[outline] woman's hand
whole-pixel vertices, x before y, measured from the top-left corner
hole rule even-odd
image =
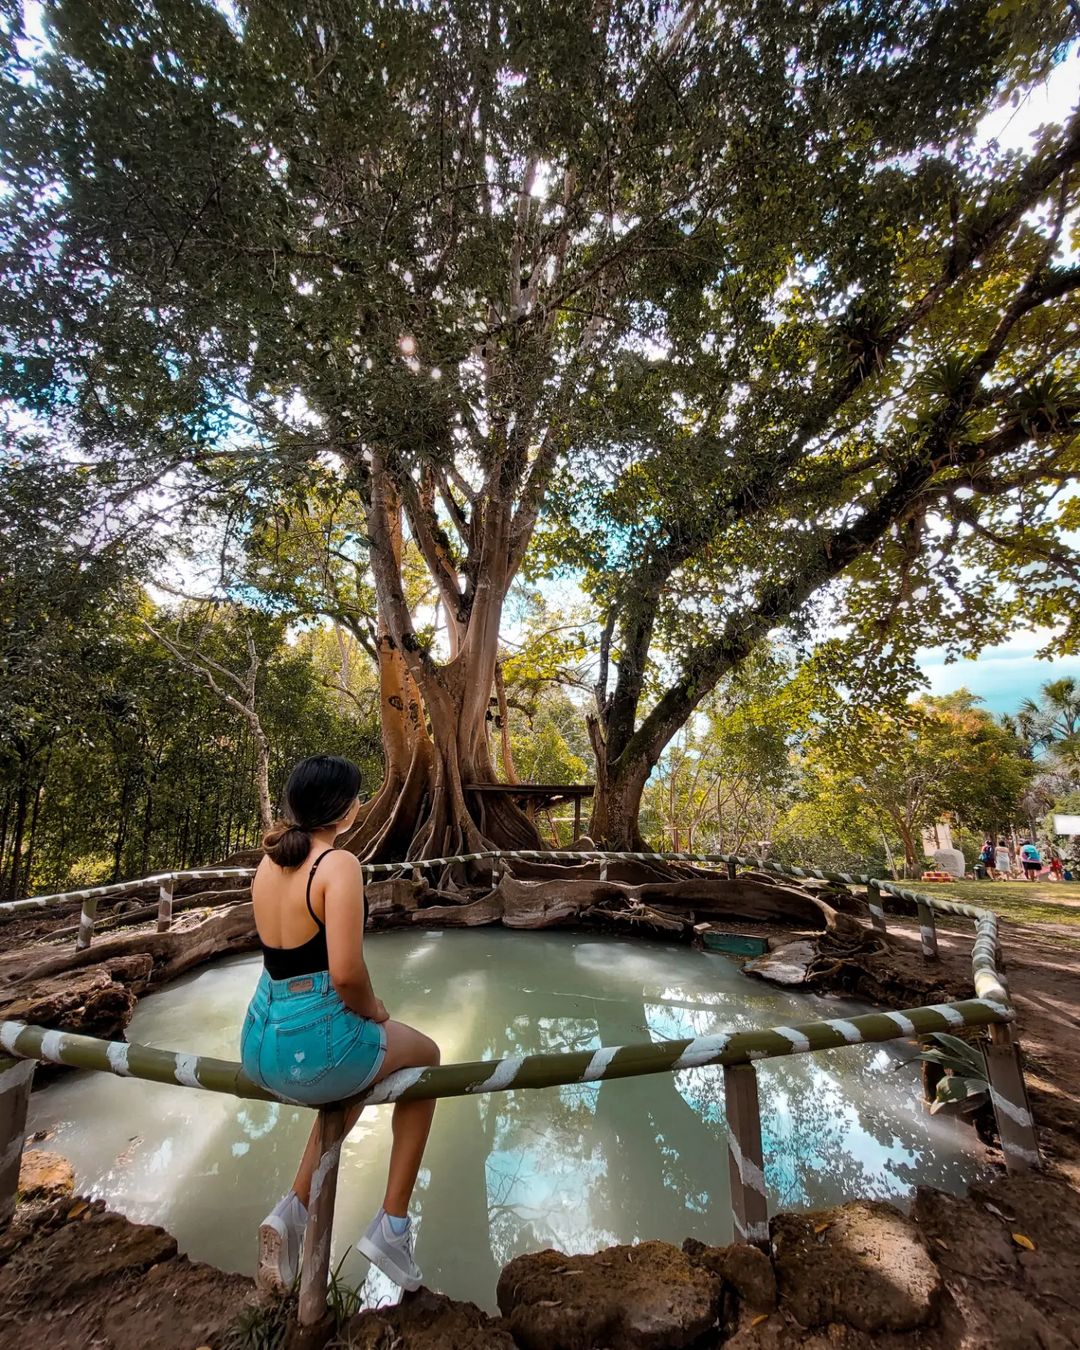
[[[374,1001],[375,1006],[375,1010],[371,1015],[370,1020],[379,1023],[383,1023],[389,1020],[389,1015],[385,1006],[381,999],[376,997]]]

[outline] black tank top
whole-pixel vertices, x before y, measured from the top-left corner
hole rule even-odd
[[[325,929],[325,925],[314,912],[311,903],[311,886],[317,869],[324,857],[335,849],[328,848],[314,860],[308,878],[306,892],[306,902],[309,913],[317,926],[317,931],[302,945],[287,948],[271,946],[260,941],[265,967],[271,979],[280,980],[326,972],[329,965]],[[364,921],[366,926],[367,912],[367,899],[364,895]]]

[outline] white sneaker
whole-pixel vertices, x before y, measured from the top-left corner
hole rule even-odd
[[[357,1244],[357,1250],[404,1290],[414,1291],[423,1284],[423,1275],[414,1261],[412,1248],[414,1234],[411,1219],[402,1235],[395,1234],[384,1210],[380,1209]]]
[[[265,1291],[288,1293],[296,1282],[308,1213],[294,1193],[290,1192],[264,1220],[259,1229],[258,1256],[256,1286]]]

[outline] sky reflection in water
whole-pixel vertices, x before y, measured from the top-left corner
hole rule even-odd
[[[709,1068],[643,1078],[440,1102],[413,1210],[419,1218],[417,1256],[431,1286],[491,1308],[500,1265],[521,1252],[552,1245],[575,1253],[638,1238],[732,1240],[721,1071]],[[373,982],[395,1017],[429,1030],[442,1044],[444,1062],[711,1033],[863,1012],[863,1005],[785,993],[743,976],[723,957],[663,944],[565,933],[519,933],[486,930],[373,934],[367,946]],[[73,1160],[80,1186],[104,1197],[130,1217],[167,1226],[191,1257],[243,1272],[254,1269],[254,1230],[269,1207],[288,1186],[312,1116],[300,1109],[91,1073],[68,1076],[34,1098],[30,1128],[57,1130],[48,1144]],[[845,1049],[758,1064],[770,1208],[816,1207],[857,1195],[903,1200],[917,1182],[959,1191],[981,1171],[971,1135],[949,1119],[928,1116],[921,1102],[912,1044]],[[240,1024],[260,959],[249,955],[203,969],[141,1004],[131,1027],[131,1040],[236,1059]],[[350,1284],[366,1279],[368,1302],[384,1301],[393,1289],[349,1248],[381,1200],[390,1123],[389,1108],[368,1110],[344,1146],[333,1258]]]

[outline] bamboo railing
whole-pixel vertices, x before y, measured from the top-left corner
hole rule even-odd
[[[914,904],[919,917],[924,957],[937,960],[935,912],[970,918],[976,923],[972,957],[974,999],[749,1031],[723,1031],[701,1037],[400,1070],[352,1101],[318,1107],[320,1158],[310,1200],[300,1284],[299,1317],[304,1326],[324,1318],[338,1163],[348,1107],[512,1090],[527,1090],[715,1066],[723,1072],[728,1134],[728,1159],[734,1227],[740,1241],[764,1245],[769,1235],[756,1065],[757,1060],[986,1026],[991,1040],[985,1051],[989,1087],[1007,1168],[1016,1172],[1040,1165],[1038,1145],[1023,1077],[1013,1009],[1000,967],[997,917],[991,912],[921,894],[886,880],[810,868],[786,867],[729,855],[618,852],[490,852],[399,864],[365,865],[365,877],[488,860],[496,874],[500,859],[607,862],[614,859],[724,863],[731,878],[742,865],[794,878],[811,877],[867,886],[872,926],[886,931],[882,891]],[[0,1021],[0,1224],[13,1211],[34,1067],[37,1060],[247,1098],[284,1101],[248,1078],[239,1063]],[[154,885],[159,886],[159,929],[168,928],[176,881],[251,876],[252,868],[164,873],[136,882],[11,902],[0,909],[15,912],[75,900],[83,902],[78,949],[91,944],[97,900],[103,895]]]

